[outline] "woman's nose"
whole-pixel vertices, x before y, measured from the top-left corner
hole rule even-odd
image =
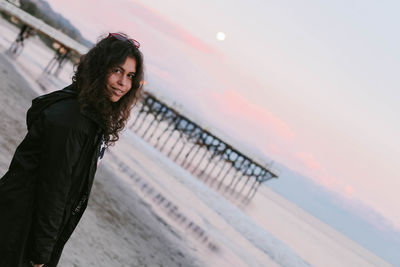
[[[121,75],[118,80],[118,84],[122,86],[125,86],[127,83],[127,77],[125,75]]]

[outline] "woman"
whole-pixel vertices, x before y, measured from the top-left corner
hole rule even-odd
[[[57,265],[63,248],[79,221],[86,207],[98,162],[104,152],[104,148],[114,144],[119,138],[119,133],[125,126],[132,107],[139,98],[143,82],[143,57],[139,49],[139,43],[123,34],[111,32],[107,37],[99,41],[87,54],[83,55],[73,77],[71,85],[61,90],[34,99],[27,115],[28,133],[17,148],[7,172],[0,180],[0,267],[44,266],[48,267]]]

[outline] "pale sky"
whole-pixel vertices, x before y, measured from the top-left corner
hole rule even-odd
[[[400,179],[397,169],[400,164],[400,123],[396,115],[400,113],[399,79],[396,71],[400,69],[400,38],[397,32],[400,25],[400,1],[299,1],[231,0],[205,1],[149,0],[145,1],[125,0],[108,1],[104,0],[47,0],[55,10],[71,20],[89,40],[95,41],[99,35],[114,31],[123,31],[139,41],[145,56],[148,86],[172,97],[191,109],[196,114],[248,146],[263,152],[269,158],[308,176],[319,183],[351,200],[360,200],[387,218],[396,228],[400,230],[400,212],[398,192]],[[226,40],[218,41],[215,36],[220,30],[226,34]]]

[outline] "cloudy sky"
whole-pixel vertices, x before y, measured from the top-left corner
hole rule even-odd
[[[400,82],[396,72],[400,69],[400,38],[397,32],[400,26],[399,1],[311,1],[222,0],[214,1],[108,0],[47,0],[53,8],[72,21],[90,41],[95,42],[99,36],[122,30],[139,41],[146,60],[147,86],[180,102],[207,124],[217,127],[245,145],[263,153],[269,158],[305,175],[327,188],[340,194],[350,201],[360,201],[385,217],[396,229],[400,230],[400,212],[398,192],[400,185],[400,176],[397,169],[400,164],[400,123],[396,115],[400,114]],[[222,41],[216,38],[217,32],[224,32],[227,38]]]

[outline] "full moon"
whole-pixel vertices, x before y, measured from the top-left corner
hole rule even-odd
[[[223,32],[217,32],[216,37],[216,39],[220,41],[224,41],[226,38],[226,34]]]

